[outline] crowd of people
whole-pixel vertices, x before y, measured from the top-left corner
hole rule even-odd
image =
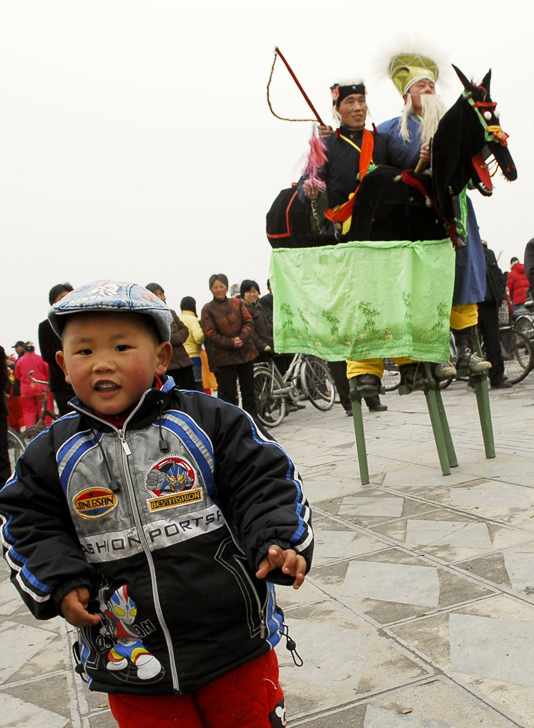
[[[239,378],[244,409],[254,416],[255,406],[252,379],[252,363],[274,355],[274,345],[272,331],[272,295],[270,291],[260,299],[260,285],[254,280],[244,280],[234,297],[228,298],[228,279],[223,273],[210,277],[209,286],[214,299],[205,305],[199,318],[195,299],[190,296],[182,297],[179,314],[172,310],[171,341],[173,352],[167,372],[180,388],[203,391],[209,394],[216,391],[219,398],[234,404],[238,403],[236,383]],[[69,411],[69,401],[75,394],[56,361],[56,352],[61,349],[61,341],[52,328],[47,318],[38,327],[39,355],[33,342],[20,340],[13,346],[14,354],[3,356],[8,369],[5,376],[9,426],[16,430],[32,427],[39,418],[44,395],[49,388],[48,409],[55,409],[60,416]],[[74,289],[70,283],[54,285],[49,294],[50,307],[59,302]],[[162,301],[166,301],[165,291],[162,285],[152,282],[144,286]]]

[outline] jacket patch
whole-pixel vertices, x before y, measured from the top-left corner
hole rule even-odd
[[[168,508],[196,502],[203,500],[202,488],[197,488],[192,490],[179,494],[156,498],[148,500],[150,510],[153,512]]]
[[[149,509],[154,512],[173,507],[199,502],[203,500],[202,487],[195,487],[197,480],[196,472],[190,462],[182,457],[172,455],[159,460],[149,471],[146,478],[146,486],[148,491],[152,493],[157,497],[148,499]]]
[[[73,505],[78,515],[86,519],[90,519],[102,517],[114,509],[118,503],[116,495],[110,490],[106,488],[93,488],[86,489],[76,495],[73,499]]]

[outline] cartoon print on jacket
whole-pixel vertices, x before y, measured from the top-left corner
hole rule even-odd
[[[159,496],[163,494],[180,492],[191,489],[195,483],[195,471],[189,462],[183,458],[172,456],[161,460],[153,466],[147,476],[147,486],[155,495]]]
[[[102,590],[100,590],[99,598],[102,615],[102,622],[101,633],[116,641],[107,654],[108,661],[106,667],[109,671],[125,671],[131,663],[137,670],[137,677],[141,680],[149,680],[158,676],[162,671],[161,663],[146,649],[136,633],[132,630],[137,614],[137,608],[135,602],[128,596],[126,584],[117,589],[105,602],[102,598]]]
[[[165,676],[165,670],[159,661],[142,643],[142,637],[157,631],[150,619],[136,623],[137,613],[137,605],[128,594],[126,584],[116,588],[109,580],[103,579],[98,590],[98,596],[91,600],[90,612],[100,611],[102,618],[100,623],[92,627],[80,629],[75,654],[78,664],[76,670],[90,685],[95,678],[100,683],[106,672],[110,681],[131,684],[147,684],[160,681]]]

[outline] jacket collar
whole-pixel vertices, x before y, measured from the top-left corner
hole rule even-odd
[[[154,418],[154,412],[161,408],[165,409],[169,403],[176,386],[173,378],[169,375],[160,390],[153,386],[144,392],[140,400],[135,408],[127,417],[122,428],[123,430],[130,429],[142,429],[152,422]],[[97,429],[104,431],[117,431],[121,429],[100,418],[93,410],[80,401],[78,397],[75,397],[68,402],[76,411],[88,418],[96,425]]]

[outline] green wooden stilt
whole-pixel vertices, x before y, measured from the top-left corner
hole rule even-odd
[[[437,450],[441,468],[443,475],[450,475],[450,465],[446,441],[444,436],[442,424],[435,390],[428,387],[425,391],[425,395]]]
[[[364,430],[362,412],[362,397],[357,391],[355,377],[350,380],[350,393],[356,442],[361,483],[366,486],[370,482]]]
[[[487,372],[483,372],[477,375],[472,375],[472,380],[475,387],[475,391],[481,427],[485,450],[486,458],[490,459],[496,457],[494,438],[489,397]],[[479,356],[484,357],[477,329],[475,335],[476,346]]]
[[[439,386],[436,389],[436,398],[445,441],[447,449],[449,463],[450,467],[458,467],[458,462],[446,414]]]
[[[427,398],[427,403],[430,413],[430,406],[435,406],[438,414],[441,425],[441,430],[447,453],[447,458],[449,467],[458,467],[458,462],[443,402],[439,385],[439,380],[433,377],[431,367],[428,362],[424,362],[424,368],[427,381],[427,389],[434,392],[435,397]],[[425,395],[428,393],[425,389]],[[437,439],[436,446],[438,447]]]
[[[402,383],[398,390],[400,395],[409,394],[414,391],[420,391],[424,392],[426,400],[441,468],[443,475],[449,475],[451,467],[457,466],[457,460],[441,396],[438,392],[438,385],[432,374],[430,364],[426,362],[421,362],[424,372],[424,383],[414,388]]]
[[[485,450],[486,458],[490,459],[496,457],[490,406],[487,374],[485,373],[471,376],[474,385],[481,427]]]

